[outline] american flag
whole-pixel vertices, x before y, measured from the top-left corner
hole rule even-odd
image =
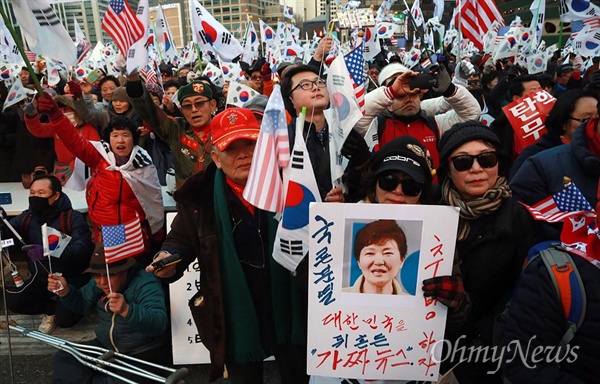
[[[25,53],[27,58],[30,63],[33,62],[35,62],[37,58],[37,54],[31,51],[27,50],[25,50]]]
[[[158,79],[155,71],[149,66],[151,65],[146,65],[146,67],[141,69],[140,71],[140,75],[145,78],[146,84],[157,84]]]
[[[138,216],[133,221],[126,224],[120,224],[112,226],[102,226],[102,234],[105,252],[106,263],[109,264],[125,258],[135,256],[143,252],[145,248],[139,218]]]
[[[364,77],[364,67],[363,44],[363,42],[344,57],[345,62],[351,77],[353,81],[354,93],[363,116],[365,112],[365,100]]]
[[[125,58],[131,45],[140,39],[144,37],[145,30],[143,24],[135,15],[126,0],[110,0],[109,6],[103,19],[102,24],[102,29],[113,38],[123,57]]]
[[[481,50],[483,49],[483,36],[490,28],[495,21],[504,26],[504,20],[496,5],[494,0],[457,0],[456,6],[459,11],[456,16],[460,21],[455,23],[463,33],[464,37],[472,41],[475,47]]]
[[[569,217],[577,215],[594,215],[593,208],[578,188],[571,182],[561,191],[543,200],[532,206],[528,206],[523,204],[535,219],[552,223],[562,221]]]
[[[571,28],[571,35],[569,39],[574,40],[580,31],[582,31],[585,27],[589,26],[591,30],[596,30],[600,29],[600,16],[596,16],[581,20],[576,20],[572,22],[570,26]]]
[[[290,159],[290,150],[284,103],[279,85],[275,85],[265,109],[260,131],[255,149],[249,176],[243,196],[249,203],[261,209],[272,212],[283,212],[284,206],[283,185],[280,175],[280,169],[287,167]]]

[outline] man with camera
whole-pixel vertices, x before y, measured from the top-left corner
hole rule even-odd
[[[453,84],[448,72],[443,65],[430,67],[429,73],[419,74],[398,63],[391,63],[384,67],[379,74],[379,88],[367,94],[365,101],[366,113],[354,128],[360,133],[364,134],[371,124],[377,124],[377,129],[379,145],[383,145],[395,138],[405,135],[413,136],[422,142],[428,149],[434,161],[434,166],[439,165],[437,142],[440,136],[454,124],[469,120],[477,120],[481,114],[481,109],[477,101],[465,87]],[[421,101],[419,93],[411,92],[418,88],[422,90],[431,89],[441,96]]]

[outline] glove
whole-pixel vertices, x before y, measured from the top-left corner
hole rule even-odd
[[[423,281],[423,286],[424,296],[434,298],[446,306],[452,311],[459,310],[465,306],[467,302],[467,294],[464,288],[462,277],[445,275],[447,276],[439,276],[427,279]]]
[[[520,76],[521,72],[521,68],[520,66],[515,64],[510,67],[507,72],[507,78],[510,80],[514,79],[516,77]]]
[[[22,251],[26,252],[28,259],[33,262],[41,260],[45,259],[44,258],[42,245],[36,244],[32,244],[30,245],[26,245],[22,247]]]
[[[32,104],[34,103],[27,103],[24,109],[24,113],[30,118],[34,118],[38,113],[36,107]]]
[[[467,79],[476,72],[474,65],[470,62],[465,60],[462,60],[460,64],[459,73],[459,74],[463,79]]]
[[[369,150],[369,148],[364,139],[358,132],[352,129],[349,134],[343,145],[341,150],[341,154],[350,160],[351,163],[355,166],[359,166],[365,164],[371,157],[371,153]]]
[[[434,91],[446,97],[451,96],[455,92],[456,86],[452,82],[452,80],[445,67],[446,66],[440,65],[442,66],[435,66],[429,71],[434,73],[437,72],[437,80],[438,86],[433,88]]]
[[[49,118],[51,122],[56,121],[60,119],[64,116],[58,105],[48,93],[44,93],[44,96],[38,98],[38,110],[42,113],[46,114]]]
[[[68,82],[69,89],[74,98],[74,99],[78,100],[82,98],[83,97],[83,93],[80,84],[77,82],[72,80]]]
[[[265,62],[261,67],[260,73],[261,73],[263,82],[264,81],[268,81],[271,80],[271,70],[269,64]]]

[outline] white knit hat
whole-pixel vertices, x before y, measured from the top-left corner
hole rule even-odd
[[[380,71],[378,79],[380,86],[384,84],[386,80],[393,76],[393,75],[410,71],[410,69],[401,64],[397,63],[391,63],[387,65]]]

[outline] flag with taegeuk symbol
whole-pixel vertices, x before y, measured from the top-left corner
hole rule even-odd
[[[574,183],[569,182],[564,189],[548,197],[532,206],[528,206],[523,204],[536,220],[545,221],[551,223],[563,221],[567,218],[573,216],[595,216],[594,209]]]
[[[109,264],[117,261],[123,259],[141,254],[145,249],[139,216],[132,221],[125,224],[120,224],[112,226],[102,226],[102,235],[104,246],[106,263]]]

